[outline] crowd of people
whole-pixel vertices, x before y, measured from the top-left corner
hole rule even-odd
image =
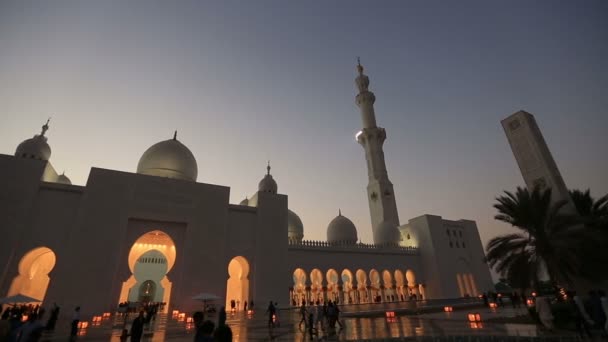
[[[303,301],[299,309],[300,316],[300,320],[298,325],[301,330],[304,325],[304,331],[308,334],[311,339],[321,331],[325,334],[333,335],[336,331],[336,325],[338,325],[340,330],[343,328],[343,324],[340,318],[340,309],[337,303],[332,302],[331,300],[324,302],[318,301],[309,303],[308,307],[304,301]]]
[[[37,305],[28,304],[30,305],[15,305],[6,307],[0,317],[0,341],[17,342],[35,342],[39,340],[44,330],[54,330],[59,314],[59,307],[54,304],[51,310],[50,316],[47,322],[43,324],[43,320],[45,313],[45,309]]]

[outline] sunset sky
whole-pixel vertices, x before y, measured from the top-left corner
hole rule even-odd
[[[385,152],[389,176],[394,185],[401,222],[423,214],[476,220],[484,243],[492,237],[513,229],[494,220],[493,199],[503,191],[524,184],[499,121],[521,108],[534,114],[569,188],[591,189],[596,198],[608,192],[608,1],[164,1],[0,1],[0,153],[13,154],[18,143],[37,134],[48,116],[52,116],[48,137],[55,169],[68,175],[74,184],[85,185],[91,167],[134,172],[141,154],[154,143],[171,138],[178,129],[178,139],[191,149],[199,164],[198,182],[230,186],[233,204],[255,192],[269,159],[281,194],[289,195],[289,207],[303,219],[306,239],[325,239],[327,224],[340,210],[356,224],[362,242],[373,242],[366,196],[367,174],[363,149],[353,138],[362,125],[355,101],[356,57],[360,56],[376,97],[377,123],[388,131]]]

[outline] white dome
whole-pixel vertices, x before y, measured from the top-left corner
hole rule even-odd
[[[42,132],[38,135],[36,135],[32,138],[26,140],[19,144],[16,150],[15,155],[17,157],[24,158],[28,158],[48,161],[51,155],[51,151],[50,147],[47,142],[47,138],[44,136],[46,131],[50,128],[48,127],[49,120],[42,127]]]
[[[353,222],[344,216],[343,217],[340,212],[339,215],[332,220],[329,224],[327,228],[327,242],[334,244],[354,244],[358,242],[357,232],[356,228]]]
[[[137,173],[142,174],[191,181],[196,181],[198,170],[197,163],[192,153],[187,147],[177,140],[175,135],[173,139],[160,142],[152,146],[146,150],[140,159],[137,168]]]
[[[43,136],[39,135],[35,135],[34,137],[26,140],[19,144],[16,150],[15,155],[17,157],[25,158],[29,158],[48,161],[51,155],[51,151],[50,147],[47,142],[47,138]]]
[[[269,193],[276,194],[278,190],[278,187],[276,181],[275,181],[270,173],[270,166],[268,163],[267,169],[267,173],[261,181],[259,182],[258,187],[258,191],[261,192],[265,192]]]
[[[379,245],[398,245],[401,240],[401,234],[396,225],[389,222],[384,221],[377,226],[373,233],[374,244]]]
[[[288,209],[288,240],[293,241],[301,242],[303,238],[304,234],[304,230],[302,221],[296,213]]]
[[[70,185],[72,184],[70,179],[62,173],[63,174],[59,175],[56,181],[56,183],[66,184]]]

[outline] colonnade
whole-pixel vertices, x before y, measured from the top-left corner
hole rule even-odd
[[[324,272],[316,268],[308,274],[303,268],[297,268],[293,273],[293,285],[290,289],[291,306],[300,306],[303,302],[310,303],[319,303],[330,301],[345,304],[378,303],[425,299],[424,285],[416,282],[416,275],[411,269],[405,270],[384,270],[380,272],[373,268],[368,272],[359,268],[354,274],[348,269],[344,269],[340,274],[334,269],[330,269]]]

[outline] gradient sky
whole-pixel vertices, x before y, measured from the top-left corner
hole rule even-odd
[[[367,175],[363,150],[353,138],[362,125],[355,101],[356,56],[360,56],[375,92],[377,123],[388,130],[385,151],[390,180],[394,183],[401,222],[426,213],[450,219],[476,219],[483,241],[512,229],[494,220],[493,199],[503,191],[524,184],[499,121],[521,108],[534,114],[565,180],[570,188],[591,188],[595,197],[608,192],[608,152],[608,1],[327,1],[307,2],[279,1],[0,1],[0,153],[12,154],[19,143],[37,133],[48,116],[53,116],[48,135],[54,169],[65,172],[75,184],[85,185],[91,166],[133,172],[141,155],[151,144],[171,138],[176,128],[179,139],[191,149],[198,161],[198,181],[230,186],[233,204],[255,192],[269,158],[281,193],[289,195],[289,207],[303,218],[306,239],[325,239],[327,225],[341,207],[343,214],[353,220],[364,243],[373,241],[366,195]]]

